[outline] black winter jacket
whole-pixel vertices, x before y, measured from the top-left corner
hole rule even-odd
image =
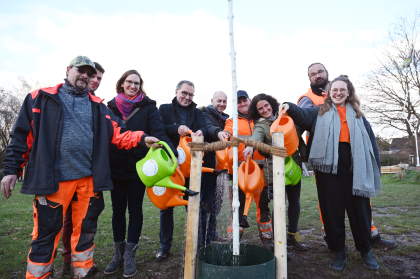
[[[140,108],[129,120],[125,122],[126,128],[133,131],[143,131],[148,134],[168,143],[172,150],[177,155],[176,149],[174,147],[165,132],[155,101],[145,96],[142,101],[135,104],[133,109]],[[149,150],[146,146],[140,146],[131,150],[124,150],[118,149],[114,146],[111,146],[111,162],[112,179],[131,179],[138,178],[136,170],[136,162],[143,158]],[[108,102],[108,107],[114,114],[122,119],[122,115],[118,109],[115,98]]]
[[[296,125],[298,125],[305,130],[309,131],[310,133],[307,146],[308,148],[307,154],[309,155],[315,129],[319,110],[319,107],[301,108],[296,105],[292,103],[287,103],[289,106],[287,113],[292,118]],[[376,162],[379,167],[380,165],[380,160],[379,151],[376,142],[375,136],[371,127],[369,123],[364,116],[362,117],[365,127],[370,139],[372,146]]]
[[[59,84],[54,87],[39,89],[27,95],[22,106],[11,135],[11,141],[6,150],[6,156],[4,160],[4,175],[21,175],[22,169],[26,164],[26,172],[21,192],[27,194],[46,195],[54,193],[58,190],[59,176],[56,161],[60,148],[63,120],[63,106],[58,95],[58,90],[63,84]],[[109,158],[109,144],[111,143],[121,148],[129,149],[135,147],[146,135],[140,131],[134,132],[128,131],[122,134],[119,125],[119,121],[102,102],[101,98],[88,94],[92,107],[94,141],[92,159],[92,169],[95,192],[113,189]]]
[[[219,140],[218,135],[219,132],[224,130],[226,120],[229,118],[229,115],[222,112],[217,111],[212,105],[209,105],[209,106],[201,108],[201,109],[204,114],[206,122],[206,127],[209,141],[211,142]]]
[[[170,104],[162,104],[159,108],[159,112],[167,134],[171,141],[174,146],[178,146],[180,137],[178,133],[178,127],[184,123],[180,123],[180,110],[182,109],[175,97]],[[205,139],[207,139],[206,125],[203,113],[198,109],[197,110],[196,105],[193,101],[187,108],[187,121],[184,125],[188,126],[193,132],[200,130],[203,132]]]
[[[159,108],[160,115],[165,127],[165,130],[173,145],[176,147],[179,145],[179,141],[180,137],[178,133],[178,127],[183,124],[190,128],[194,132],[200,129],[203,133],[205,141],[209,141],[208,132],[206,128],[206,121],[202,111],[196,108],[196,104],[192,103],[186,108],[187,112],[187,123],[181,123],[180,120],[181,119],[180,114],[182,109],[175,96],[171,104],[162,104]],[[215,167],[215,160],[211,154],[212,153],[206,152],[203,159],[204,161],[204,166],[211,167]]]

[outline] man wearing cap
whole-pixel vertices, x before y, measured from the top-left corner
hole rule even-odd
[[[34,220],[31,248],[27,258],[26,278],[51,278],[52,267],[63,224],[63,215],[70,205],[72,209],[71,259],[74,278],[88,278],[97,271],[93,261],[94,245],[93,240],[96,230],[98,217],[104,207],[101,191],[113,189],[110,174],[108,147],[111,143],[122,149],[132,149],[140,143],[150,145],[159,140],[148,136],[142,131],[127,131],[122,133],[117,121],[100,99],[89,92],[88,86],[90,79],[96,72],[94,63],[86,56],[77,56],[67,67],[65,83],[53,87],[38,89],[28,94],[22,106],[11,135],[11,141],[6,150],[6,156],[4,160],[4,177],[1,182],[1,191],[5,198],[9,198],[17,180],[25,166],[26,174],[21,189],[22,193],[36,195],[33,202]]]
[[[71,274],[71,235],[73,230],[72,217],[72,213],[71,206],[69,206],[65,215],[65,218],[63,222],[62,240],[63,248],[63,254],[62,252],[63,260],[63,269],[62,275]],[[96,70],[96,73],[90,78],[88,87],[91,94],[95,95],[95,91],[99,88],[103,75],[105,71],[103,67],[97,62],[93,62]],[[103,199],[102,195],[99,195],[100,198]]]
[[[257,207],[257,222],[260,238],[262,242],[266,247],[270,248],[272,247],[273,233],[271,216],[269,207],[268,206],[268,198],[267,187],[265,187],[261,195],[260,201]],[[249,108],[251,101],[246,90],[237,90],[237,97],[238,121],[238,136],[241,138],[246,138],[251,136],[253,131],[254,123],[248,116]],[[243,215],[245,203],[245,195],[239,188],[239,197],[240,203],[239,212],[240,234],[242,234],[245,228],[249,227],[249,224],[247,220],[247,216]],[[233,119],[231,118],[226,120],[224,130],[229,136],[233,135]],[[265,158],[256,150],[253,155],[253,158],[261,167],[264,163]],[[244,145],[240,144],[238,150],[238,161],[241,162],[245,160],[243,155]],[[221,140],[227,140],[222,134],[219,138]],[[230,226],[228,230],[229,235],[231,231],[231,227]]]

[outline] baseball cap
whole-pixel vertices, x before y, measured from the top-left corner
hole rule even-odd
[[[73,66],[78,67],[87,66],[91,67],[94,73],[96,73],[96,71],[95,64],[86,56],[77,56],[70,62],[69,66]]]
[[[238,90],[237,93],[237,97],[238,99],[242,97],[249,98],[249,97],[246,91],[244,90]]]

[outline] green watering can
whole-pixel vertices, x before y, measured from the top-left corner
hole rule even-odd
[[[293,186],[297,184],[298,184],[301,179],[302,175],[302,171],[298,164],[294,161],[292,157],[286,157],[285,160],[285,170],[284,168],[285,174],[285,184],[288,185]]]
[[[192,196],[198,194],[198,192],[192,191],[185,187],[175,183],[171,181],[170,177],[174,174],[177,166],[177,158],[165,141],[161,141],[157,142],[164,147],[150,148],[148,152],[144,158],[140,160],[136,163],[136,169],[139,176],[144,185],[147,187],[159,186],[172,188],[180,190]]]

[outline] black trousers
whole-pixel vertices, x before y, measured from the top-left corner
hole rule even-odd
[[[342,251],[345,247],[345,211],[348,217],[356,248],[359,251],[363,254],[369,251],[371,247],[370,242],[371,209],[369,198],[354,196],[352,192],[353,176],[352,169],[350,144],[340,142],[339,145],[338,171],[336,175],[328,173],[315,172],[318,195],[321,212],[324,222],[327,244],[332,251]]]
[[[125,240],[126,231],[127,229],[127,242],[134,243],[138,243],[143,225],[143,216],[142,207],[145,190],[145,187],[138,177],[127,180],[113,180],[114,188],[111,192],[112,207],[113,209],[112,220],[113,236],[115,242],[120,242]],[[128,207],[128,229],[126,223],[126,213]]]

